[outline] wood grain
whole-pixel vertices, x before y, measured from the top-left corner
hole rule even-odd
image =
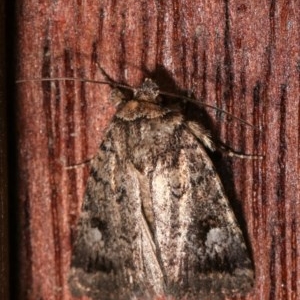
[[[223,157],[216,159],[216,164],[252,251],[256,274],[256,287],[245,299],[300,299],[300,256],[298,243],[300,231],[299,160],[299,136],[300,114],[299,99],[300,83],[300,6],[299,1],[199,1],[175,0],[159,1],[112,1],[24,0],[19,3],[17,15],[19,32],[18,41],[19,64],[17,72],[18,78],[71,77],[102,79],[97,63],[116,81],[136,86],[146,77],[152,77],[165,89],[184,94],[192,94],[203,101],[221,108],[261,128],[248,128],[213,111],[207,110],[217,137],[231,147],[244,153],[262,154],[266,157],[262,161]],[[108,99],[110,87],[73,81],[54,82],[29,82],[18,84],[17,116],[19,161],[18,180],[20,234],[18,287],[15,292],[15,299],[72,299],[67,284],[72,239],[83,196],[88,167],[69,170],[65,168],[94,156],[114,110]]]
[[[9,299],[9,241],[8,228],[9,230],[8,198],[9,200],[8,191],[8,142],[9,138],[8,137],[7,123],[8,107],[7,103],[8,99],[8,90],[7,86],[8,78],[7,65],[6,61],[7,57],[6,49],[9,48],[9,42],[5,38],[6,28],[5,15],[9,10],[2,1],[0,4],[0,41],[1,39],[0,48],[0,98],[0,283],[0,299]]]

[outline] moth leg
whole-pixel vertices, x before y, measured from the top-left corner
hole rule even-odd
[[[112,78],[98,63],[96,63],[98,68],[104,77],[106,81],[107,80],[110,85],[113,86],[118,85],[118,83],[114,80]]]
[[[240,153],[235,151],[231,149],[226,145],[219,144],[218,147],[219,150],[226,155],[230,157],[237,157],[243,159],[263,159],[264,157],[263,155],[245,154]]]
[[[219,142],[217,144],[213,142],[210,132],[197,123],[192,121],[188,121],[187,124],[188,129],[201,141],[203,145],[211,151],[213,152],[217,150],[230,157],[237,157],[243,159],[263,159],[263,155],[243,154],[235,151],[231,149],[227,146]]]
[[[125,85],[118,83],[97,63],[97,66],[100,71],[107,82],[113,89],[112,90],[109,98],[110,102],[117,106],[125,100],[132,98],[132,91],[133,89]]]
[[[92,163],[90,162],[94,159],[92,158],[88,158],[90,159],[87,159],[81,162],[73,164],[74,165],[69,165],[64,168],[67,170],[68,170],[80,168],[85,166],[90,163]]]

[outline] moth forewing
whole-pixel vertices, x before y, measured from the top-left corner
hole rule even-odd
[[[254,282],[254,271],[243,236],[215,169],[206,152],[206,148],[212,150],[216,148],[208,132],[197,122],[187,120],[183,112],[161,105],[157,99],[159,92],[158,87],[148,78],[140,88],[135,90],[133,99],[116,99],[120,104],[106,134],[92,163],[81,214],[77,228],[77,237],[74,243],[69,281],[71,290],[74,295],[87,295],[94,299],[150,299],[158,295],[172,296],[177,299],[221,299],[227,295],[244,294],[250,290]]]

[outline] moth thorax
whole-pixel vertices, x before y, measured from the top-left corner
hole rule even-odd
[[[149,102],[158,103],[159,101],[157,97],[159,94],[159,89],[155,82],[154,83],[151,79],[147,78],[141,86],[140,88],[134,90],[134,99],[141,101],[145,101]]]

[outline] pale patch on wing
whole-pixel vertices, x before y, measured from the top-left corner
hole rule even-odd
[[[192,198],[190,186],[190,181],[188,169],[188,159],[183,148],[180,152],[178,160],[178,168],[170,167],[166,166],[163,160],[158,160],[157,165],[153,173],[152,188],[153,207],[155,218],[156,237],[161,256],[163,267],[168,275],[168,281],[177,281],[180,275],[181,261],[185,254],[186,239],[188,235],[188,228],[191,221],[190,216],[192,207],[191,202]]]
[[[130,199],[140,199],[136,204],[138,206],[135,212],[135,218],[137,221],[137,233],[138,231],[137,245],[139,258],[134,260],[140,264],[138,267],[139,271],[138,277],[140,277],[140,281],[143,282],[147,279],[148,283],[151,284],[154,291],[159,294],[163,292],[164,288],[164,281],[163,274],[157,255],[157,251],[155,242],[153,239],[153,234],[151,226],[153,221],[151,216],[148,220],[147,215],[151,215],[152,205],[151,207],[152,200],[150,195],[149,178],[140,173],[130,162],[127,166],[130,178],[128,181],[128,191],[130,194]],[[143,203],[147,208],[147,214],[146,216],[143,207]]]

